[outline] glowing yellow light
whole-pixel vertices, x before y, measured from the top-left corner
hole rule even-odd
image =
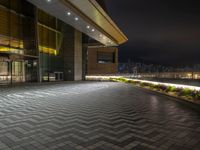
[[[3,45],[12,47],[22,49],[24,49],[24,42],[22,40],[10,37],[4,36],[0,36],[0,44]]]
[[[58,51],[55,49],[43,46],[40,45],[39,48],[40,52],[51,54],[58,55]]]
[[[17,49],[18,48],[13,48],[2,46],[0,46],[0,52],[7,52],[19,54],[24,54],[23,50]]]
[[[55,50],[54,49],[54,54],[57,55],[57,51]]]
[[[150,83],[156,85],[161,85],[172,86],[178,88],[184,88],[194,90],[200,91],[200,87],[187,85],[178,84],[168,83],[158,82],[145,80],[133,79],[128,78],[121,76],[108,76],[104,75],[106,76],[86,76],[86,79],[89,80],[110,80],[110,78],[117,78],[115,79],[120,78],[126,78],[127,80],[134,81],[138,81],[142,83]]]

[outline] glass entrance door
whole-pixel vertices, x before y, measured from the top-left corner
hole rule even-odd
[[[38,64],[37,60],[26,60],[25,63],[25,75],[26,77],[25,78],[26,82],[37,82],[37,76],[38,76],[37,72],[37,68]]]
[[[24,82],[25,80],[25,71],[24,62],[22,61],[13,61],[12,64],[11,68],[13,69],[11,69],[12,73],[12,82],[15,83],[20,82]]]
[[[9,62],[4,61],[0,61],[0,84],[8,84],[10,80],[9,71]]]
[[[25,80],[25,65],[24,61],[0,61],[0,84],[8,84],[13,83],[24,82]]]

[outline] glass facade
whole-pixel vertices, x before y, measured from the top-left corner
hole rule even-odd
[[[0,40],[0,52],[8,52],[16,54],[21,54],[36,55],[36,54],[35,47],[36,49],[35,41],[35,37],[34,16],[34,10],[32,5],[25,1],[19,0],[1,0],[0,3]]]
[[[61,30],[62,22],[56,18],[52,16],[48,15],[48,14],[41,10],[38,10],[38,28],[39,42],[40,60],[41,66],[42,81],[48,81],[63,80],[63,76],[62,75],[64,72],[64,61],[63,59],[61,46],[63,41],[63,36]]]
[[[75,38],[81,37],[82,34],[75,36],[75,29],[63,22],[57,18],[52,16],[45,12],[26,0],[0,0],[0,68],[0,84],[4,83],[9,84],[9,83],[24,82],[35,82],[40,81],[44,82],[55,81],[61,81],[67,78],[66,72],[75,66],[72,57],[74,57],[75,46],[68,45],[67,43],[71,43],[73,45],[75,42],[78,45],[81,41],[75,41]],[[80,43],[80,51],[82,48],[82,43]],[[69,76],[73,75],[73,72]]]
[[[27,68],[28,64],[32,61],[37,62],[37,52],[36,48],[37,46],[36,42],[35,13],[34,6],[24,0],[1,0],[0,3],[0,60],[0,65],[1,63],[0,72],[0,82],[3,83],[24,82],[25,81],[29,82],[37,80],[37,77],[26,78],[26,73],[28,72]],[[31,72],[35,72],[31,75],[34,76],[38,73],[34,66],[31,67]]]
[[[0,83],[29,82],[34,82],[38,80],[40,71],[41,81],[48,81],[63,80],[64,75],[64,60],[62,54],[63,53],[61,47],[63,40],[63,35],[61,31],[63,22],[54,17],[37,8],[33,5],[25,0],[1,0],[0,3],[0,68]]]

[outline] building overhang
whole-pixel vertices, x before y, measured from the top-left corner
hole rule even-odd
[[[53,16],[72,26],[76,29],[82,32],[103,44],[106,46],[116,46],[124,43],[128,40],[127,38],[112,20],[108,15],[95,0],[27,0],[36,6],[40,9],[41,9]]]

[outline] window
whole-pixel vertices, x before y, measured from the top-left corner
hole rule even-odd
[[[97,52],[97,62],[101,64],[114,63],[115,63],[115,52]]]

